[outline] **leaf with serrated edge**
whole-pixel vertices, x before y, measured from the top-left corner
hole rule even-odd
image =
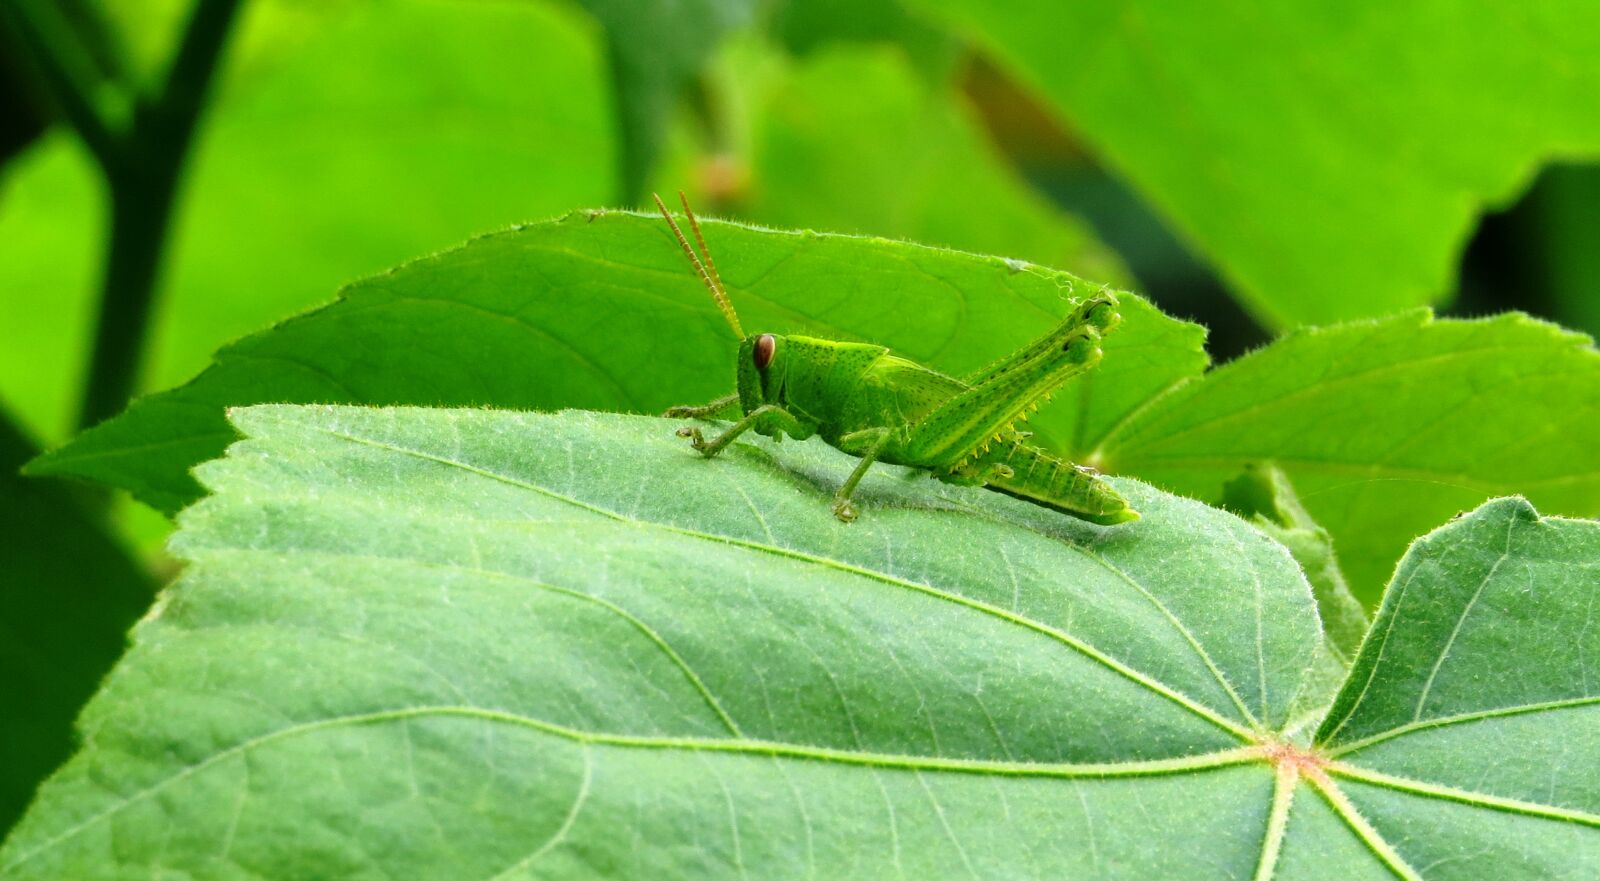
[[[1600,524],[1538,518],[1523,501],[1496,501],[1427,537],[1411,555],[1317,748],[1279,737],[1321,636],[1309,587],[1284,549],[1232,515],[1118,478],[1146,519],[1106,530],[976,488],[950,487],[880,467],[861,484],[859,522],[834,522],[825,500],[855,461],[819,443],[747,442],[709,463],[689,451],[667,421],[605,414],[263,406],[233,412],[246,438],[199,474],[215,494],[184,514],[174,550],[190,562],[81,722],[94,738],[55,778],[0,854],[0,877],[93,878],[167,872],[216,875],[548,878],[1027,877],[1119,878],[1580,877],[1600,859],[1600,794],[1586,770],[1600,762],[1591,711],[1600,649],[1585,617],[1600,560]]]
[[[580,211],[557,220],[496,234],[353,285],[333,304],[222,348],[213,366],[185,386],[138,400],[126,413],[81,435],[33,465],[35,473],[84,477],[111,483],[169,514],[199,497],[189,468],[220,453],[232,435],[221,413],[226,406],[270,402],[501,406],[522,409],[587,408],[657,413],[674,404],[701,403],[732,391],[736,342],[658,215]],[[879,239],[764,229],[706,220],[705,233],[746,328],[875,341],[956,376],[973,371],[1034,338],[1100,286],[1036,265]],[[1122,297],[1123,324],[1105,343],[1107,358],[1095,372],[1072,383],[1027,425],[1061,452],[1088,446],[1150,397],[1205,365],[1201,327],[1167,317],[1131,293]]]
[[[1408,541],[1449,517],[1497,495],[1523,494],[1549,511],[1579,515],[1600,514],[1600,356],[1589,337],[1517,313],[1477,320],[1435,319],[1422,309],[1394,317],[1296,332],[1156,401],[1105,441],[1103,461],[1112,471],[1135,475],[1172,491],[1214,500],[1241,468],[1255,461],[1272,461],[1290,477],[1301,502],[1316,522],[1329,531],[1354,593],[1373,604]]]
[[[1329,531],[1356,596],[1372,605],[1407,542],[1456,512],[1495,496],[1522,493],[1549,511],[1582,515],[1600,513],[1600,358],[1588,338],[1518,315],[1479,320],[1433,319],[1424,311],[1296,333],[1203,376],[1202,328],[1167,317],[1133,294],[1121,294],[1123,324],[1105,340],[1106,358],[1094,372],[1073,381],[1028,423],[1040,442],[1078,461],[1210,501],[1249,462],[1272,461],[1291,478],[1311,516]],[[489,237],[351,286],[338,302],[221,349],[214,365],[186,386],[150,397],[34,464],[35,472],[100,479],[170,513],[199,497],[188,468],[221,452],[231,435],[220,412],[228,405],[277,402],[502,406],[520,409],[583,408],[652,412],[725,394],[733,388],[734,341],[659,218],[627,213],[579,213]],[[709,221],[705,232],[747,328],[873,341],[947,372],[963,375],[1036,337],[1098,285],[1041,266],[884,240],[768,230]]]

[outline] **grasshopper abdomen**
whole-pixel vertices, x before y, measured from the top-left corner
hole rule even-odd
[[[1091,469],[1071,463],[1036,446],[1020,442],[999,442],[968,465],[971,474],[991,489],[1101,525],[1111,525],[1140,519],[1124,498]]]

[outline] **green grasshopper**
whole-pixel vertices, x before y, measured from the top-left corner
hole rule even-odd
[[[1102,357],[1100,339],[1120,322],[1116,298],[1101,292],[1081,301],[1056,329],[962,381],[893,354],[885,347],[792,335],[744,333],[687,199],[680,193],[686,218],[705,257],[698,255],[658,195],[654,199],[681,247],[739,339],[736,391],[702,406],[675,406],[664,414],[669,418],[707,419],[737,403],[744,416],[710,442],[693,426],[677,431],[708,459],[715,456],[747,430],[778,439],[783,435],[802,440],[819,434],[826,443],[861,460],[834,495],[832,510],[845,523],[858,516],[850,497],[874,461],[928,469],[934,478],[954,484],[985,487],[1104,526],[1139,519],[1123,497],[1091,469],[1069,463],[1023,440],[1031,435],[1014,428],[1071,377],[1092,369]]]

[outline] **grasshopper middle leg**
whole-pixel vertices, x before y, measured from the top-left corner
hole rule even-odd
[[[891,430],[885,426],[853,432],[840,438],[839,449],[860,456],[859,462],[845,481],[835,493],[832,510],[836,518],[844,522],[851,522],[858,516],[851,497],[857,485],[881,453],[891,436]]]

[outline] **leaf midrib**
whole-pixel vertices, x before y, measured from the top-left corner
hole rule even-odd
[[[187,766],[122,799],[44,841],[0,870],[7,875],[33,858],[144,799],[228,759],[276,741],[333,728],[441,716],[452,716],[520,726],[589,746],[692,751],[799,759],[893,770],[928,771],[1003,777],[1060,779],[1163,776],[1206,771],[1259,761],[1262,750],[1252,745],[1179,758],[1104,763],[1035,763],[926,757],[824,748],[753,739],[723,739],[680,737],[650,737],[585,731],[510,712],[468,705],[426,705],[323,718],[291,725],[252,737]]]

